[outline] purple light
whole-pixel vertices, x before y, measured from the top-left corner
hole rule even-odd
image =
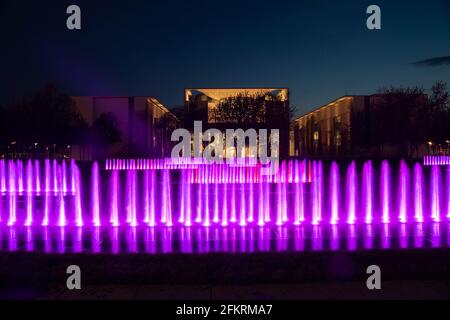
[[[414,184],[415,206],[415,218],[418,223],[422,223],[424,221],[423,212],[423,190],[422,192],[423,184],[423,179],[422,166],[418,163],[416,163],[414,167]]]
[[[249,198],[248,209],[248,213],[249,211],[248,217],[248,221],[249,223],[253,223],[254,221],[254,207],[255,203],[254,198],[254,181],[251,180],[249,184],[248,185],[249,191],[248,200]]]
[[[228,220],[232,223],[236,223],[237,220],[236,215],[236,182],[237,181],[233,180],[234,181],[228,184],[230,186],[231,190],[231,202],[229,206],[229,207],[231,210],[230,220]],[[235,175],[235,169],[237,168],[231,168],[231,174]]]
[[[8,226],[14,226],[16,222],[16,181],[15,170],[16,170],[14,161],[10,160],[8,163],[9,179],[9,211],[9,215]]]
[[[450,165],[450,156],[425,156],[424,159],[424,165],[427,166],[445,166]]]
[[[56,163],[57,173],[57,183],[55,187],[55,190],[59,190],[58,196],[59,200],[59,219],[58,226],[63,227],[65,227],[67,223],[66,218],[65,205],[65,201],[63,188],[61,188],[62,184],[63,177],[62,176],[62,166],[57,165]]]
[[[23,172],[23,162],[21,161],[17,161],[16,168],[16,173],[18,180],[18,186],[17,188],[19,195],[22,195],[24,191]]]
[[[390,167],[389,163],[386,160],[382,162],[381,181],[381,194],[382,216],[382,222],[385,223],[389,223],[390,221]]]
[[[209,193],[210,185],[207,181],[206,183],[205,181],[203,190],[204,192],[204,221],[203,225],[206,227],[208,227],[211,225],[210,220],[210,214]],[[170,202],[170,200],[168,197],[167,201]]]
[[[40,162],[37,160],[36,159],[34,163],[35,173],[35,185],[36,195],[39,196],[40,196],[41,192],[41,178]]]
[[[446,167],[447,173],[446,178],[447,194],[447,219],[450,219],[450,184],[450,165]]]
[[[92,185],[91,186],[92,200],[93,222],[94,226],[98,227],[101,225],[100,216],[100,203],[99,194],[101,187],[100,182],[99,171],[99,167],[97,162],[94,162],[92,168],[92,178],[91,176],[92,182],[91,180]],[[64,161],[63,164],[64,166]]]
[[[202,193],[203,195],[202,189],[203,185],[202,183],[198,183],[197,188],[197,202],[196,217],[195,222],[197,223],[201,223],[202,219]]]
[[[119,185],[119,172],[115,170],[115,171],[112,172],[111,177],[111,194],[110,192],[111,201],[110,199],[111,205],[111,213],[110,222],[113,227],[117,227],[120,225],[119,220],[119,207],[118,203]]]
[[[322,174],[322,163],[320,162],[314,161],[312,170],[313,174],[312,187],[312,209],[313,213],[312,222],[313,225],[317,225],[322,219],[322,183],[323,179]]]
[[[183,187],[183,216],[184,214],[183,219],[186,226],[191,226],[192,224],[191,197],[191,185],[187,180],[186,178],[191,174],[190,170],[186,171],[183,171],[184,176],[182,181]],[[154,216],[154,211],[153,214]]]
[[[54,195],[57,196],[58,194],[59,185],[58,180],[58,164],[56,160],[53,160],[53,187]]]
[[[373,239],[374,241],[373,230],[372,225],[368,224],[367,223],[367,227],[366,232],[364,236],[364,248],[367,249],[372,249],[373,247]]]
[[[33,165],[30,159],[27,164],[27,175],[26,179],[27,183],[27,197],[26,203],[27,211],[27,217],[26,219],[25,226],[31,226],[33,222]]]
[[[331,208],[331,219],[330,223],[334,225],[335,224],[339,221],[339,195],[340,197],[339,190],[339,168],[336,162],[333,162],[331,166],[330,176],[330,180]]]
[[[167,226],[169,227],[173,225],[172,218],[172,203],[171,184],[171,180],[170,171],[168,170],[164,170],[163,173],[163,190],[162,195],[163,199],[162,204],[162,218],[161,222]],[[210,222],[209,221],[209,209],[208,211],[208,215],[206,219],[205,220],[205,224]]]
[[[364,165],[363,170],[363,194],[364,198],[363,198],[361,203],[365,208],[365,223],[368,224],[372,223],[373,219],[373,167],[371,161],[367,161]]]
[[[353,225],[382,223],[438,222],[445,216],[450,217],[450,174],[446,167],[434,166],[426,167],[418,163],[410,166],[402,160],[397,170],[391,170],[390,162],[374,163],[367,161],[363,163],[352,162],[345,168],[334,162],[329,164],[318,161],[305,161],[291,160],[281,163],[279,172],[274,176],[263,176],[258,165],[203,163],[196,160],[191,164],[185,161],[176,165],[159,160],[134,160],[110,162],[105,166],[110,170],[101,172],[99,164],[95,163],[81,171],[76,162],[59,162],[55,160],[35,161],[8,161],[0,160],[1,222],[10,226],[89,227],[111,226],[192,227],[211,227],[210,237],[214,235],[214,227],[253,227],[301,225]],[[115,170],[121,163],[132,170]],[[21,178],[24,185],[21,193],[19,186]]]
[[[44,216],[42,224],[43,226],[47,226],[49,225],[50,203],[50,175],[51,177],[50,168],[50,160],[46,159],[48,160],[45,160],[45,190],[44,211]]]
[[[126,207],[127,217],[126,222],[131,226],[133,226],[137,224],[136,212],[136,180],[137,178],[135,170],[131,170],[127,172],[127,184],[126,188],[127,200],[126,198],[127,203]]]
[[[155,207],[156,187],[156,178],[154,170],[151,174],[150,189],[150,215],[148,225],[152,227],[156,225],[155,211]],[[190,208],[187,208],[188,212],[189,212],[186,218],[186,225],[190,224],[191,217],[190,216]]]
[[[66,161],[62,161],[62,188],[64,195],[66,195],[68,190],[67,178],[67,174]],[[98,167],[97,170],[98,172]]]
[[[299,225],[305,220],[304,214],[304,209],[303,186],[302,178],[303,174],[303,167],[300,166],[296,159],[294,167],[295,175],[294,184],[295,182],[294,203],[295,217],[294,224]],[[260,192],[262,195],[262,186]],[[263,220],[261,220],[261,221],[263,225]],[[261,204],[262,206],[262,201]],[[262,212],[262,207],[261,210]]]
[[[144,176],[144,195],[143,193],[144,201],[144,218],[143,222],[147,224],[149,224],[150,220],[150,210],[151,212],[150,203],[150,176],[151,172],[149,171],[145,171]],[[182,212],[180,215],[180,223],[184,223],[184,207],[181,208]],[[182,193],[182,205],[184,205],[184,193]],[[117,175],[117,171],[115,171],[116,176]],[[183,179],[182,184],[184,180],[185,179]]]
[[[431,185],[430,187],[431,193],[431,219],[436,222],[440,222],[440,170],[438,166],[433,166],[432,169],[431,177],[430,181]]]
[[[357,182],[356,179],[356,166],[355,162],[352,162],[349,166],[347,172],[347,204],[348,218],[347,223],[350,224],[354,224],[356,220],[356,187]]]
[[[271,222],[270,209],[271,205],[270,194],[270,189],[271,187],[267,180],[264,183],[264,220],[266,223],[270,223]]]
[[[213,221],[215,224],[219,223],[220,219],[219,214],[219,183],[217,180],[214,184],[214,212]],[[215,167],[215,174],[216,173],[217,167]]]
[[[76,224],[77,227],[82,227],[83,225],[82,201],[81,197],[82,193],[81,180],[81,174],[79,169],[77,166],[75,161],[72,161],[71,163],[72,187],[72,195],[73,193],[75,199],[74,203],[74,207]],[[114,227],[114,222],[113,225]]]
[[[5,160],[0,160],[0,190],[2,195],[4,195],[5,194],[7,190],[6,185],[6,169]]]
[[[33,229],[30,227],[28,227],[27,230],[27,238],[26,251],[29,252],[33,252],[34,250],[33,233]]]
[[[277,185],[277,196],[278,194],[277,203],[277,215],[276,224],[279,226],[283,225],[282,217],[283,213],[282,211],[283,209],[282,203],[283,201],[282,182],[278,182]]]
[[[228,185],[229,184],[225,183],[222,185],[223,189],[222,206],[222,219],[221,224],[224,228],[225,227],[228,225],[228,199],[227,195],[228,191]]]
[[[286,168],[286,162],[283,162],[282,167],[281,174],[282,179],[281,183],[282,187],[282,194],[281,192],[282,199],[281,203],[282,213],[282,223],[284,224],[289,221],[288,217],[287,198],[287,184],[288,186],[287,177],[288,171]]]
[[[402,160],[400,164],[399,185],[399,221],[402,223],[406,223],[407,219],[407,213],[408,189],[409,169],[405,161]]]

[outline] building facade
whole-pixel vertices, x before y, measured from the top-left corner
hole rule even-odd
[[[291,130],[291,155],[303,157],[312,156],[324,157],[329,156],[340,156],[370,153],[370,143],[371,139],[370,134],[370,112],[371,106],[375,103],[377,96],[345,96],[331,102],[295,119],[292,123]]]
[[[241,129],[245,130],[252,129],[266,129],[270,132],[271,129],[279,129],[279,156],[283,158],[288,156],[289,152],[289,122],[290,117],[289,90],[286,88],[214,88],[204,89],[198,88],[196,89],[186,89],[184,96],[184,127],[189,130],[193,130],[194,121],[202,121],[203,130],[214,128],[218,129],[224,132],[228,129]]]
[[[170,156],[172,147],[171,137],[172,131],[178,127],[179,121],[174,114],[154,97],[101,97],[84,96],[80,97],[73,97],[77,109],[89,126],[92,126],[97,119],[103,114],[113,113],[118,122],[118,126],[121,132],[121,142],[113,145],[108,149],[108,157],[117,157],[121,156],[162,158]],[[83,159],[89,159],[98,156],[93,154],[92,148],[84,148],[84,150],[79,150],[79,157]],[[74,152],[75,157],[78,153]]]

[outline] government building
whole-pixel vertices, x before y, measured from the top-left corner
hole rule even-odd
[[[371,109],[379,96],[375,95],[367,96],[344,96],[319,107],[312,111],[299,117],[292,121],[291,128],[291,146],[290,150],[291,156],[302,157],[329,157],[352,155],[358,154],[362,155],[370,153],[371,131]]]
[[[105,97],[79,96],[73,98],[76,108],[81,114],[88,126],[92,126],[95,120],[99,118],[102,114],[112,113],[118,121],[118,129],[122,132],[121,142],[110,146],[107,155],[109,157],[140,157],[157,158],[170,157],[173,144],[170,139],[173,130],[177,128],[179,124],[179,120],[171,111],[155,98],[150,96],[134,97]],[[80,146],[78,150],[74,150],[73,156],[85,160],[89,160],[100,157],[92,146]]]
[[[226,129],[243,129],[244,131],[248,129],[267,129],[269,133],[271,129],[278,129],[280,145],[279,154],[280,158],[285,158],[289,156],[289,130],[290,118],[289,89],[285,88],[192,88],[185,89],[184,98],[184,119],[183,128],[193,131],[194,121],[202,121],[203,132],[211,128],[215,128],[225,132]]]

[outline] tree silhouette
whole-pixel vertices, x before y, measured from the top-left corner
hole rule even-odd
[[[258,94],[252,95],[245,93],[225,98],[218,102],[215,107],[209,109],[208,119],[210,124],[214,124],[217,128],[226,129],[232,127],[244,129],[252,128],[255,129],[263,128],[268,129],[279,129],[280,153],[281,157],[287,157],[289,152],[289,140],[290,120],[296,108],[291,106],[285,101],[281,101],[278,97],[271,94]]]
[[[103,113],[94,121],[91,132],[92,133],[91,140],[92,144],[103,150],[105,156],[109,147],[113,144],[121,142],[122,134],[121,130],[119,128],[119,123],[117,118],[114,113],[109,112],[107,113]]]
[[[33,94],[23,97],[20,102],[8,108],[4,109],[2,117],[4,119],[3,128],[4,135],[0,138],[4,144],[16,140],[18,144],[26,145],[38,142],[42,144],[51,145],[55,144],[62,145],[68,145],[77,141],[79,132],[78,128],[84,126],[84,121],[81,116],[75,109],[75,105],[69,96],[61,93],[53,86],[51,85]]]
[[[440,81],[434,84],[431,90],[432,92],[429,97],[428,104],[428,108],[431,115],[429,121],[430,133],[428,139],[438,144],[446,144],[450,137],[450,110],[449,95],[446,83]]]
[[[216,123],[229,123],[246,124],[264,122],[266,118],[266,103],[264,95],[249,96],[244,94],[240,94],[232,97],[228,97],[219,102],[216,107],[209,111],[211,114],[210,118]]]
[[[102,114],[94,123],[91,129],[76,108],[75,102],[66,94],[59,92],[54,85],[48,85],[43,89],[23,97],[11,106],[4,108],[0,108],[0,145],[7,146],[14,142],[14,153],[21,153],[23,157],[28,155],[32,145],[41,147],[37,152],[49,157],[49,152],[64,152],[69,145],[102,145],[107,147],[113,143],[120,141],[121,135],[117,120],[113,114]]]
[[[378,149],[379,155],[383,154],[384,147],[387,145],[397,146],[406,155],[412,157],[414,153],[418,154],[419,146],[425,144],[429,141],[436,143],[444,143],[450,139],[450,111],[448,91],[444,82],[437,82],[432,88],[432,94],[427,97],[423,89],[418,87],[406,88],[392,88],[379,90],[375,104],[371,111],[371,132],[372,142]]]

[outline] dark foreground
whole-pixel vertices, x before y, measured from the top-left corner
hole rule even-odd
[[[450,299],[450,250],[446,248],[425,248],[421,249],[401,249],[379,250],[302,252],[276,252],[245,254],[232,254],[216,253],[200,255],[184,254],[93,254],[51,254],[26,252],[0,253],[0,298],[5,299],[264,299],[446,299]],[[82,291],[69,291],[66,287],[66,270],[69,265],[79,265],[82,272]],[[374,264],[380,266],[382,274],[382,290],[371,291],[366,288],[367,267]]]

